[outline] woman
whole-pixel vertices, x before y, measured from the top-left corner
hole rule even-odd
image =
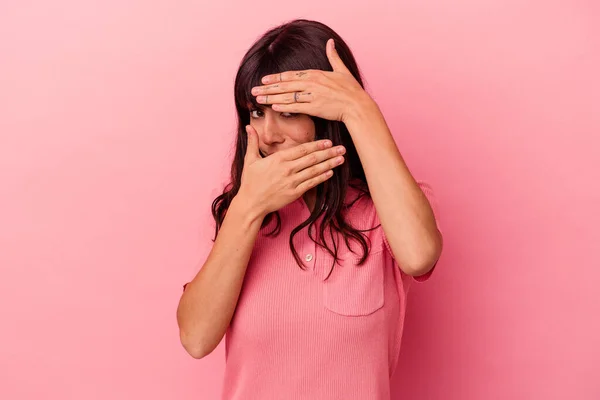
[[[377,105],[364,89],[358,68],[349,48],[335,32],[317,21],[296,20],[266,32],[246,53],[235,80],[235,101],[239,126],[230,184],[212,204],[216,227],[214,244],[200,271],[184,288],[177,314],[182,345],[194,358],[203,358],[226,337],[226,365],[223,399],[372,399],[389,399],[391,377],[397,364],[408,289],[413,280],[427,280],[441,254],[442,240],[428,196],[432,193],[426,184],[416,182],[403,160]]]

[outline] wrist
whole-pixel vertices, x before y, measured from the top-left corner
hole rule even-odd
[[[230,205],[230,209],[233,209],[235,213],[250,223],[252,223],[260,221],[261,223],[265,216],[264,210],[257,204],[243,194],[238,192],[232,200]]]
[[[345,125],[353,125],[358,123],[366,118],[372,118],[372,116],[376,116],[381,113],[379,108],[376,102],[366,93],[364,93],[363,96],[353,102],[353,104],[344,121]]]

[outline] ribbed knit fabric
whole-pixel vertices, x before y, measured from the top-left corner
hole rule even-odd
[[[248,267],[236,311],[226,334],[226,365],[222,400],[390,400],[390,379],[398,362],[406,305],[406,298],[410,285],[415,279],[402,272],[395,261],[381,227],[365,233],[370,239],[371,253],[363,266],[354,265],[363,253],[357,242],[350,240],[350,249],[338,236],[338,251],[343,261],[335,265],[330,277],[325,280],[334,258],[309,238],[306,227],[294,237],[295,247],[307,269],[302,271],[295,261],[288,244],[291,230],[309,217],[310,211],[301,198],[280,209],[282,228],[278,237],[265,236],[276,225],[274,220],[259,232]],[[365,195],[354,204],[346,216],[354,227],[365,230],[380,224],[372,199]],[[421,187],[436,211],[435,200],[428,184],[420,183]],[[350,187],[346,203],[359,193]],[[431,272],[415,280],[423,281],[429,278]]]

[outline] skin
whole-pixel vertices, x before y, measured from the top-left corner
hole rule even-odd
[[[192,281],[188,283],[180,300],[177,312],[181,343],[194,358],[202,358],[213,351],[221,341],[230,323],[237,305],[249,260],[260,228],[266,214],[299,197],[301,192],[305,197],[311,189],[332,175],[325,174],[343,162],[344,146],[333,146],[330,140],[315,140],[315,127],[310,117],[302,114],[294,115],[274,111],[267,107],[261,107],[261,110],[251,110],[251,124],[245,127],[248,137],[246,153],[244,158],[243,185],[232,200],[214,244],[204,264]],[[261,157],[261,152],[268,156]]]
[[[298,71],[284,71],[262,77],[261,85],[251,88],[258,104],[272,107],[272,111],[306,114],[330,120],[342,121],[348,129],[364,169],[370,192],[382,226],[401,270],[410,275],[416,276],[424,274],[432,269],[441,255],[443,240],[438,228],[432,208],[404,160],[378,105],[360,85],[345,65],[335,49],[334,39],[328,39],[325,50],[333,71],[312,70]]]
[[[250,110],[250,125],[254,128],[258,135],[259,141],[259,149],[262,156],[265,157],[282,150],[292,148],[304,143],[314,141],[315,137],[315,126],[313,121],[309,115],[300,113],[279,112],[274,110],[270,107],[262,107],[264,108]],[[304,200],[308,207],[312,210],[314,206],[316,191],[316,187],[307,191],[303,196]]]
[[[400,268],[406,273],[414,276],[423,274],[432,269],[442,250],[442,237],[437,227],[433,212],[428,201],[417,184],[399,151],[384,118],[376,104],[353,77],[335,51],[333,40],[329,40],[325,51],[334,71],[287,71],[263,77],[262,85],[252,90],[263,112],[252,112],[249,136],[249,147],[245,160],[250,161],[255,177],[277,164],[266,162],[260,163],[259,151],[269,155],[314,140],[314,126],[308,115],[344,122],[357,149],[381,223]],[[201,358],[210,353],[222,339],[230,322],[238,300],[248,262],[264,215],[257,215],[257,207],[247,198],[236,196],[229,207],[222,228],[206,261],[196,276],[188,285],[181,298],[177,313],[181,342],[192,357]],[[316,143],[307,146],[315,153],[321,150],[320,161],[331,158],[336,154],[333,148],[318,147]],[[333,168],[334,164],[327,164],[326,168]]]

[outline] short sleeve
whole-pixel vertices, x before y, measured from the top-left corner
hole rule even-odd
[[[424,194],[428,200],[431,207],[433,211],[438,229],[442,233],[440,226],[439,219],[439,207],[438,203],[437,198],[431,186],[427,182],[421,181],[416,181]],[[414,276],[412,277],[415,281],[420,282],[424,282],[428,280],[431,276],[433,272],[437,265],[437,262],[431,270],[424,274],[419,276]],[[383,240],[386,248],[395,260],[393,253],[389,244],[386,236],[382,229]]]

